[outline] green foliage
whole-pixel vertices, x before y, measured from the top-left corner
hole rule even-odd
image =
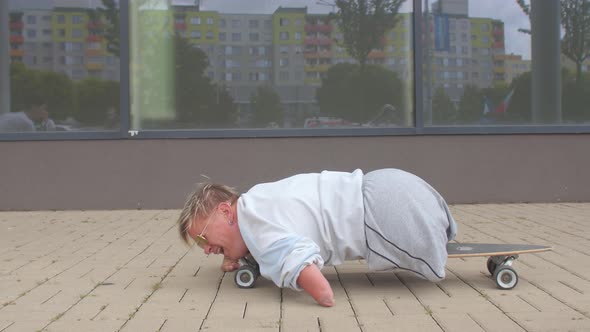
[[[459,124],[475,124],[479,123],[482,113],[484,107],[483,102],[483,95],[477,86],[469,84],[464,87],[463,95],[460,101],[457,116],[456,122]]]
[[[560,0],[560,5],[561,25],[563,30],[561,44],[561,52],[576,64],[576,82],[581,85],[576,88],[579,92],[584,90],[580,82],[583,78],[582,69],[583,62],[590,57],[590,2],[587,0]],[[525,15],[530,17],[531,9],[531,5],[522,0],[515,0]],[[521,32],[531,34],[531,30],[527,29],[517,29]]]
[[[207,56],[201,49],[194,47],[183,37],[175,36],[175,97],[177,117],[177,121],[184,123],[190,123],[194,127],[230,127],[234,125],[237,114],[233,99],[224,86],[216,85],[204,74],[209,62]]]
[[[74,118],[83,123],[91,125],[102,125],[108,117],[108,112],[110,108],[118,109],[120,97],[119,96],[119,83],[114,81],[107,81],[94,78],[88,78],[76,84],[76,88],[78,101],[78,107],[76,112]]]
[[[436,89],[433,97],[432,106],[432,123],[435,125],[451,124],[455,122],[456,115],[456,110],[454,104],[445,92],[444,88],[440,87]]]
[[[562,53],[576,64],[576,82],[580,83],[583,77],[582,72],[582,65],[585,60],[590,57],[590,4],[588,0],[561,0],[561,22],[564,32],[561,44],[561,49]],[[581,92],[584,88],[580,85],[575,89]]]
[[[362,71],[360,64],[338,64],[331,67],[322,81],[322,85],[317,91],[317,98],[321,113],[357,123],[365,123],[379,114],[385,104],[390,104],[399,110],[404,105],[403,98],[403,85],[396,73],[378,65],[366,65]]]
[[[336,0],[335,4],[338,9],[336,14],[331,17],[336,19],[339,28],[343,35],[343,40],[342,44],[347,51],[363,68],[366,63],[368,55],[373,49],[378,49],[383,47],[383,40],[385,32],[395,27],[399,19],[398,14],[399,8],[405,0]]]
[[[279,125],[279,126],[283,124],[283,114],[279,95],[269,86],[259,86],[257,89],[256,94],[252,95],[251,100],[251,104],[253,108],[252,125],[258,127],[267,127],[273,122]]]
[[[107,50],[112,54],[119,57],[120,53],[120,41],[119,37],[120,27],[120,20],[119,16],[120,12],[118,8],[117,2],[114,0],[102,0],[102,3],[105,8],[99,8],[98,10],[101,15],[103,15],[106,19],[104,31],[104,36],[107,41]]]
[[[515,90],[511,99],[507,113],[512,118],[514,122],[523,123],[532,123],[532,90],[531,71],[522,74],[515,78],[511,83],[510,88]]]
[[[74,110],[75,106],[74,84],[66,75],[49,71],[27,69],[21,62],[12,62],[11,67],[11,109],[17,111],[29,109],[34,105],[46,104],[53,119],[63,119],[72,114]]]

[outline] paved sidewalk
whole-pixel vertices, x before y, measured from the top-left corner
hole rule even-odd
[[[552,245],[555,251],[521,256],[515,265],[520,277],[519,285],[511,291],[498,290],[486,271],[485,258],[449,259],[446,280],[438,284],[427,282],[406,273],[369,273],[362,262],[350,262],[340,267],[323,269],[335,291],[336,305],[331,308],[320,307],[306,294],[277,288],[270,281],[260,278],[255,289],[241,290],[233,284],[233,273],[224,274],[219,269],[221,257],[204,255],[200,250],[185,247],[179,240],[175,223],[179,211],[1,212],[0,220],[0,331],[345,331],[590,331],[590,204],[563,204],[456,205],[451,207],[459,226],[458,241],[463,242],[529,243]]]

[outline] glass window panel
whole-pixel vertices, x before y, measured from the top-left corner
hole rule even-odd
[[[354,13],[356,20],[366,22],[363,31],[373,31],[359,36],[353,25],[336,12],[342,11],[336,4],[327,6],[306,1],[274,1],[271,5],[264,1],[201,1],[199,8],[191,1],[152,0],[148,2],[131,1],[131,124],[133,130],[163,129],[316,128],[357,128],[410,126],[414,125],[412,21],[412,1],[400,1],[400,6],[390,15]],[[173,20],[179,13],[192,17],[213,18],[215,30],[212,39],[182,38]],[[211,52],[205,52],[203,46],[211,47]]]
[[[424,30],[424,53],[432,56],[426,57],[423,69],[424,85],[424,126],[451,125],[508,125],[571,124],[590,123],[590,80],[584,79],[589,75],[585,70],[590,61],[579,56],[590,52],[590,45],[583,42],[590,26],[581,26],[569,23],[574,22],[590,21],[590,8],[575,7],[578,1],[536,1],[539,24],[531,24],[532,17],[514,0],[470,0],[440,1],[424,0],[424,11],[428,10],[425,25],[431,28]],[[441,75],[437,74],[442,66],[436,60],[448,55],[455,46],[457,51],[456,67],[449,65]],[[461,38],[452,38],[458,32]],[[530,1],[525,1],[524,5],[529,7]]]
[[[114,29],[119,20],[119,10],[116,6],[111,8],[103,6],[101,1],[60,1],[38,0],[34,1],[8,1],[8,12],[0,12],[0,24],[8,29],[9,40],[0,41],[8,46],[9,58],[1,57],[2,67],[7,66],[10,72],[0,72],[3,82],[0,88],[0,133],[17,132],[37,132],[119,130],[119,88],[120,70],[118,44],[118,31]]]

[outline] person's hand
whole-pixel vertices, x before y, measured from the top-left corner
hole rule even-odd
[[[225,272],[231,272],[237,270],[240,266],[239,261],[237,260],[233,260],[229,258],[224,256],[224,259],[222,263],[221,270]]]

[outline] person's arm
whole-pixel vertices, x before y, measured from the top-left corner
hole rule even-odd
[[[330,285],[324,276],[315,264],[308,265],[301,271],[297,280],[297,284],[316,300],[317,303],[323,306],[330,307],[334,305],[334,295]]]

